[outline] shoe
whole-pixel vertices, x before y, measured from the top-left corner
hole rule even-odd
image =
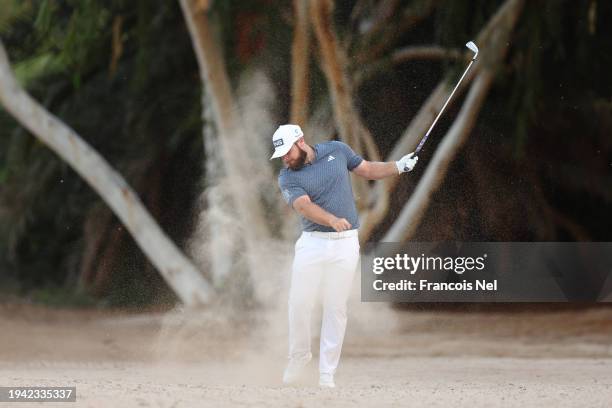
[[[284,372],[283,379],[283,383],[288,384],[294,383],[300,379],[303,370],[310,361],[310,358],[302,360],[290,360]]]
[[[319,382],[319,386],[325,388],[335,388],[334,377],[333,379],[333,374],[321,373],[320,376]]]

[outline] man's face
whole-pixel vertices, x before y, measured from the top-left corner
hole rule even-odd
[[[293,170],[298,170],[303,167],[306,160],[307,155],[306,151],[302,150],[298,145],[298,141],[292,145],[290,150],[282,157],[283,163],[288,167]]]

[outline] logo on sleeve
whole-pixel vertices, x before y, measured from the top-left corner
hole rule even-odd
[[[289,203],[291,199],[291,194],[288,189],[282,189],[282,194],[286,202],[287,201]]]
[[[330,155],[328,157],[328,161],[327,159],[328,162],[334,160],[335,158],[334,156]]]

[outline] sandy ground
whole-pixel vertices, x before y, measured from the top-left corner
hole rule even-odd
[[[0,304],[0,377],[2,386],[77,386],[77,403],[47,403],[51,406],[121,407],[262,406],[316,407],[323,406],[390,406],[491,407],[504,406],[609,407],[612,403],[612,308],[521,312],[394,311],[384,307],[372,315],[368,305],[353,311],[356,315],[349,327],[342,361],[336,379],[337,389],[321,390],[316,385],[316,364],[311,364],[303,383],[287,388],[280,383],[284,363],[286,334],[282,325],[271,325],[281,319],[279,314],[268,320],[252,316],[222,317],[215,311],[124,314],[105,311],[82,311],[45,309],[26,305]],[[41,405],[18,403],[19,407]]]

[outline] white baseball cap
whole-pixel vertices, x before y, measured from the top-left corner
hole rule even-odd
[[[280,157],[284,156],[291,148],[294,143],[301,137],[303,137],[303,133],[299,125],[288,124],[279,126],[275,132],[272,137],[273,145],[276,148],[270,160]]]

